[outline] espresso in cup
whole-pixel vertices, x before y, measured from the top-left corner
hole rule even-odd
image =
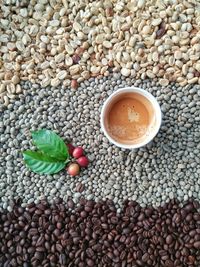
[[[116,140],[117,142],[129,144],[130,143],[136,143],[140,142],[148,136],[150,132],[150,128],[152,127],[155,116],[153,108],[150,102],[146,98],[139,94],[135,93],[127,93],[122,95],[121,95],[115,99],[114,103],[112,103],[108,111],[107,126],[108,131],[112,138]]]
[[[161,114],[159,106],[156,100],[152,95],[145,91],[141,89],[137,88],[132,88],[126,89],[127,88],[119,90],[109,97],[107,101],[104,105],[101,116],[101,121],[102,127],[105,133],[109,140],[118,146],[126,148],[136,148],[142,146],[150,141],[156,134],[160,126],[161,120]]]

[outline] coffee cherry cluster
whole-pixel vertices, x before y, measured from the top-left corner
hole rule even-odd
[[[67,173],[68,171],[69,175],[74,176],[78,175],[80,172],[80,168],[83,167],[87,167],[89,163],[89,162],[88,158],[84,155],[84,151],[82,147],[75,147],[71,144],[68,144],[68,149],[70,156],[74,158],[75,160],[75,162],[70,163],[67,167]]]

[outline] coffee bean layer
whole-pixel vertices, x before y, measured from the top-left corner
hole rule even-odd
[[[12,100],[10,105],[0,113],[0,142],[2,142],[0,149],[0,208],[12,210],[8,204],[10,199],[20,196],[23,200],[24,206],[32,202],[37,202],[45,196],[50,201],[59,196],[66,201],[71,196],[76,203],[81,196],[97,201],[101,199],[112,199],[120,207],[126,199],[137,201],[143,206],[150,205],[159,206],[176,197],[181,201],[186,201],[192,197],[200,201],[200,145],[200,85],[190,85],[182,87],[172,83],[165,87],[161,87],[156,81],[144,80],[135,80],[135,78],[125,78],[118,73],[100,79],[93,78],[82,83],[75,91],[64,86],[56,88],[42,88],[38,85],[27,82],[22,82],[23,91],[18,100]],[[110,94],[118,89],[127,86],[135,86],[143,88],[154,95],[160,103],[163,115],[161,128],[158,134],[151,143],[137,150],[123,150],[111,144],[101,131],[100,122],[100,112],[103,104]],[[65,170],[55,175],[39,175],[29,170],[25,165],[22,159],[22,151],[34,148],[30,134],[30,130],[36,130],[40,128],[44,128],[52,130],[59,134],[65,142],[71,142],[75,145],[82,146],[90,160],[89,168],[83,169],[78,177],[70,177]]]
[[[74,203],[70,198],[65,205],[61,199],[57,199],[54,203],[50,204],[44,200],[37,204],[30,204],[27,208],[23,208],[19,202],[14,204],[12,212],[5,211],[0,214],[0,266],[5,267],[20,267],[38,266],[47,267],[51,266],[64,267],[138,267],[200,267],[200,222],[199,203],[195,201],[190,201],[186,203],[181,207],[176,201],[172,201],[162,207],[156,208],[149,207],[143,208],[134,201],[129,201],[125,202],[121,213],[117,213],[114,203],[110,200],[97,202],[90,200],[81,199],[76,207]]]

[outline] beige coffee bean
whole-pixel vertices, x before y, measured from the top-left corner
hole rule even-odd
[[[80,68],[81,67],[77,64],[72,66],[69,68],[69,70],[71,75],[77,74],[79,72]]]
[[[20,80],[19,77],[20,76],[14,75],[11,80],[14,85],[15,83],[15,85],[19,83]]]
[[[22,92],[22,89],[20,84],[17,84],[16,87],[16,93],[18,94]]]
[[[194,65],[194,67],[199,73],[200,71],[200,63],[198,63]]]
[[[137,4],[138,8],[143,8],[145,5],[146,0],[138,0],[138,3]]]
[[[55,56],[55,61],[56,63],[60,63],[60,62],[64,61],[65,57],[65,54],[63,53],[61,53]]]
[[[95,42],[98,44],[102,44],[105,40],[105,35],[104,34],[100,34],[96,36],[98,37],[95,38]]]
[[[128,77],[129,76],[131,72],[130,69],[124,68],[121,69],[121,74],[126,77]]]
[[[160,18],[156,18],[158,19],[153,19],[152,24],[154,26],[158,26],[162,21],[162,19]]]
[[[108,41],[104,40],[106,41],[103,41],[103,46],[107,48],[111,48],[112,46],[112,44]]]
[[[72,57],[71,57],[68,55],[66,55],[65,59],[65,63],[67,66],[71,66],[73,64],[73,60]]]
[[[6,88],[5,84],[0,84],[0,94],[4,92],[5,92]]]
[[[188,85],[186,84],[188,83],[186,79],[181,82],[180,83],[181,87],[182,86]]]
[[[146,73],[149,78],[155,78],[155,74],[150,70],[146,70],[148,71]]]
[[[8,96],[6,95],[4,96],[3,97],[4,105],[7,106],[8,106],[10,101],[9,100]]]
[[[150,33],[151,31],[151,27],[149,25],[145,25],[142,30],[142,33],[146,35]]]
[[[83,71],[81,74],[81,75],[84,79],[88,79],[90,76],[90,72],[86,70],[87,71]]]
[[[58,72],[56,76],[59,80],[61,80],[65,79],[67,75],[67,71],[66,70],[62,70]]]
[[[174,55],[175,59],[181,59],[182,57],[182,52],[180,51],[175,51]]]
[[[188,80],[188,84],[193,84],[197,82],[198,81],[198,77],[194,77],[194,78]]]
[[[91,73],[94,74],[98,74],[99,73],[101,68],[99,67],[101,66],[96,67],[98,66],[92,66],[90,69]]]
[[[155,63],[156,62],[159,60],[159,55],[157,51],[155,51],[154,53],[153,51],[152,58]]]
[[[51,86],[55,87],[59,85],[60,84],[60,80],[57,78],[55,78],[51,80]]]
[[[74,49],[71,45],[67,44],[66,46],[65,44],[65,49],[66,51],[69,55],[73,55],[74,53]]]
[[[159,82],[160,85],[163,86],[167,86],[169,84],[169,80],[167,79],[160,79]]]
[[[82,28],[80,24],[76,21],[73,23],[73,29],[77,32],[79,32]]]

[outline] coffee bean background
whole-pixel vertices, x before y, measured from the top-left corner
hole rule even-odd
[[[188,85],[183,87],[171,82],[167,87],[163,87],[155,80],[137,80],[133,77],[124,77],[118,73],[113,73],[107,77],[99,78],[92,78],[84,82],[75,90],[65,86],[41,88],[38,84],[22,81],[23,94],[20,94],[18,100],[13,100],[6,109],[0,110],[0,141],[2,145],[0,149],[0,210],[5,209],[11,210],[8,200],[20,196],[24,207],[32,202],[38,202],[45,196],[50,202],[57,197],[61,197],[65,201],[71,196],[76,203],[80,197],[97,201],[101,199],[112,199],[120,209],[126,199],[137,201],[143,207],[148,205],[161,206],[172,199],[176,198],[180,201],[186,201],[190,198],[200,201],[200,116],[200,85]],[[156,137],[147,145],[137,150],[127,150],[121,149],[111,144],[102,132],[100,125],[100,114],[103,103],[112,92],[127,86],[134,86],[142,88],[153,94],[159,102],[162,112],[162,126]],[[61,136],[66,143],[70,142],[74,145],[83,147],[90,161],[88,168],[82,170],[76,178],[72,177],[64,170],[57,174],[51,175],[40,175],[33,172],[25,165],[22,156],[22,151],[34,148],[30,132],[39,129],[49,129]]]
[[[70,198],[67,203],[63,203],[61,199],[57,199],[54,203],[50,204],[44,200],[37,204],[31,204],[24,208],[20,205],[20,199],[11,204],[13,209],[12,212],[5,211],[0,214],[0,267],[7,267],[14,266],[18,267],[41,266],[47,267],[51,266],[68,267],[134,267],[138,266],[147,267],[200,267],[200,204],[195,201],[189,201],[181,207],[179,203],[174,200],[162,207],[156,208],[149,207],[143,208],[133,201],[126,201],[121,213],[117,213],[114,203],[110,200],[105,201],[101,201],[97,203],[91,200],[81,199],[77,206]]]

